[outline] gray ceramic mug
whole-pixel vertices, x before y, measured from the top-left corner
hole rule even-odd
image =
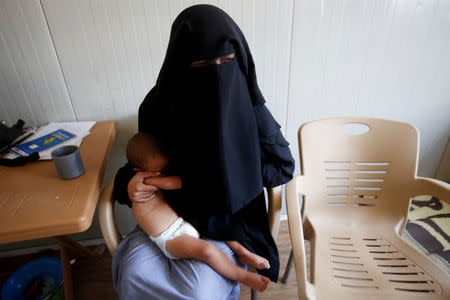
[[[66,145],[56,149],[51,152],[51,156],[57,171],[59,175],[62,179],[70,179],[75,178],[79,176],[84,173],[84,168],[78,147],[74,145]]]

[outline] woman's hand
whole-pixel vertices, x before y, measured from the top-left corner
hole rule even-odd
[[[129,198],[133,202],[145,202],[151,200],[155,195],[155,193],[158,189],[155,185],[148,185],[144,184],[145,178],[152,177],[160,176],[160,172],[154,172],[138,171],[128,184],[127,189]]]

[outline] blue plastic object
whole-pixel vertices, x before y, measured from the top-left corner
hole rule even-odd
[[[42,290],[43,294],[31,299],[35,300],[39,300],[43,299],[53,292],[62,282],[62,269],[60,259],[48,257],[43,257],[30,261],[19,268],[6,280],[2,287],[1,294],[1,300],[26,300],[25,295],[26,290],[33,281],[40,278],[43,286]]]

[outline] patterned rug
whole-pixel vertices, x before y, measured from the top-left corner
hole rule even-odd
[[[446,202],[441,201],[436,198],[429,196],[419,196],[412,200],[411,206],[405,231],[401,237],[422,252],[428,257],[434,261],[450,274],[450,204]]]

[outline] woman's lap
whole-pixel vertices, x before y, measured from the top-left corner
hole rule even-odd
[[[235,281],[230,280],[223,277],[203,262],[189,259],[173,260],[168,259],[140,228],[136,227],[120,244],[113,257],[112,269],[114,285],[121,299],[180,299],[187,300],[218,299],[237,300],[239,296],[239,284]],[[232,251],[224,242],[210,241],[232,258],[236,263],[236,259]]]

